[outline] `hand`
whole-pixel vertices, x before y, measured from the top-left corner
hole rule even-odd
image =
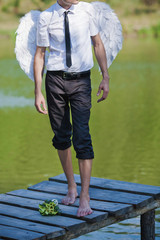
[[[42,113],[43,114],[48,114],[46,106],[45,100],[42,94],[43,93],[39,93],[35,95],[35,106],[38,112]]]
[[[103,94],[101,98],[97,100],[99,101],[97,101],[98,103],[106,99],[108,95],[109,91],[109,80],[105,80],[103,79],[100,84],[99,87],[99,91],[98,89],[97,95],[98,97],[101,93],[101,90],[103,90]]]

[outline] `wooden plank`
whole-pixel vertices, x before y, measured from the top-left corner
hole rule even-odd
[[[144,206],[153,201],[153,197],[149,196],[141,195],[130,193],[123,192],[117,191],[93,188],[91,188],[89,189],[90,199],[115,202],[130,204],[132,204],[135,206],[133,207],[139,208]],[[29,187],[28,189],[38,191],[50,193],[67,194],[68,185],[64,183],[62,183],[51,181],[43,181],[39,183]],[[77,185],[77,190],[79,195],[80,193],[81,187]]]
[[[129,182],[124,181],[107,179],[94,177],[91,177],[90,186],[102,189],[105,189],[114,190],[126,192],[152,196],[156,199],[159,199],[160,197],[160,186],[156,186],[141,184],[137,183]],[[58,182],[67,183],[67,181],[64,173],[57,176],[48,178],[50,181],[54,181]],[[80,175],[76,174],[74,174],[75,182],[79,185],[81,185]]]
[[[6,193],[7,195],[20,196],[25,198],[36,199],[42,200],[51,199],[55,199],[55,198],[59,201],[57,202],[61,202],[61,201],[64,197],[64,195],[61,195],[49,193],[42,192],[29,190],[25,189],[20,189],[12,191]]]
[[[133,210],[133,206],[132,205],[126,204],[103,201],[90,200],[90,205],[93,210],[107,211],[111,215],[116,216],[120,216],[127,213],[131,212]],[[51,194],[43,192],[33,191],[24,189],[20,189],[18,190],[12,191],[7,193],[7,194],[15,196],[19,196],[24,198],[37,199],[41,200],[50,199],[57,199],[60,203],[64,196],[62,195],[55,194]],[[79,206],[79,198],[77,198],[77,199],[73,205],[71,206]]]
[[[19,207],[23,207],[28,209],[37,210],[39,209],[39,204],[42,204],[43,202],[42,200],[26,199],[25,199],[21,197],[11,196],[13,195],[0,194],[0,203],[4,203],[8,205],[11,205]],[[83,219],[89,222],[93,222],[100,221],[107,218],[108,216],[108,212],[96,211],[95,211],[90,215],[83,217],[80,218]],[[62,216],[67,216],[77,218],[79,219],[79,217],[77,217],[77,212],[78,208],[76,207],[59,204],[59,206],[62,211]]]
[[[141,221],[140,219],[141,225],[141,240],[155,240],[155,210],[151,210],[141,215]]]
[[[7,217],[7,216],[0,215],[0,224],[3,225],[14,227],[27,230],[41,233],[46,234],[47,234],[47,239],[49,239],[57,237],[64,235],[66,231],[65,230],[58,227],[51,226],[38,223],[34,222],[32,222],[24,220],[11,217]]]
[[[38,233],[26,230],[16,228],[2,225],[0,225],[0,237],[8,238],[10,239],[29,240],[33,239],[42,240],[46,240],[46,236],[43,234]]]
[[[71,231],[74,230],[76,231],[77,228],[82,226],[85,225],[86,222],[82,220],[61,216],[55,215],[57,216],[43,216],[37,211],[32,210],[19,207],[12,206],[4,204],[0,204],[0,214],[2,215],[19,218],[21,219],[28,220],[35,222],[40,223],[51,225],[66,229]]]

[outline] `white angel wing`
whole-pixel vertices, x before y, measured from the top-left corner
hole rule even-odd
[[[20,23],[18,28],[16,32],[17,34],[16,38],[15,53],[20,66],[22,69],[31,80],[34,81],[34,70],[33,72],[34,57],[36,50],[36,41],[37,21],[39,17],[40,11],[32,10],[20,19]],[[105,49],[107,57],[107,67],[109,67],[119,52],[122,48],[123,37],[122,34],[122,27],[120,22],[118,18],[108,4],[100,2],[92,2],[93,5],[97,13],[96,20],[98,24],[101,38],[104,44]],[[45,65],[47,62],[49,53],[50,52],[46,51],[45,60]]]
[[[103,2],[100,2],[96,1],[98,2],[93,2],[91,3],[95,9],[97,14],[96,16],[96,20],[98,24],[100,36],[104,45],[107,57],[107,67],[109,68],[115,58],[120,50],[122,49],[123,38],[122,33],[122,27],[120,22],[118,18],[114,12],[115,11],[111,9],[109,5]]]
[[[36,37],[37,25],[37,21],[41,12],[36,10],[32,10],[20,19],[20,23],[18,28],[16,32],[17,36],[16,37],[15,51],[16,57],[18,61],[20,66],[22,69],[31,80],[34,81],[34,70],[33,72],[34,57],[36,50]],[[47,55],[48,51],[46,51],[46,60],[48,56]]]

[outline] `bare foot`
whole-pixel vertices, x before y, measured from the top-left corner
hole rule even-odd
[[[63,198],[61,202],[66,205],[73,204],[75,202],[77,195],[78,197],[77,188],[77,184],[76,184],[72,187],[68,187],[68,191],[67,195]]]
[[[80,197],[79,204],[79,208],[77,212],[77,216],[80,217],[88,215],[93,213],[93,211],[90,207],[89,203],[90,199],[88,194],[81,194]]]

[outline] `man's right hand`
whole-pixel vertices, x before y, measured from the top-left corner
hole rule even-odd
[[[37,93],[39,94],[35,94],[35,106],[38,112],[44,114],[48,114],[47,108],[46,105],[44,95],[43,97],[42,93]]]

